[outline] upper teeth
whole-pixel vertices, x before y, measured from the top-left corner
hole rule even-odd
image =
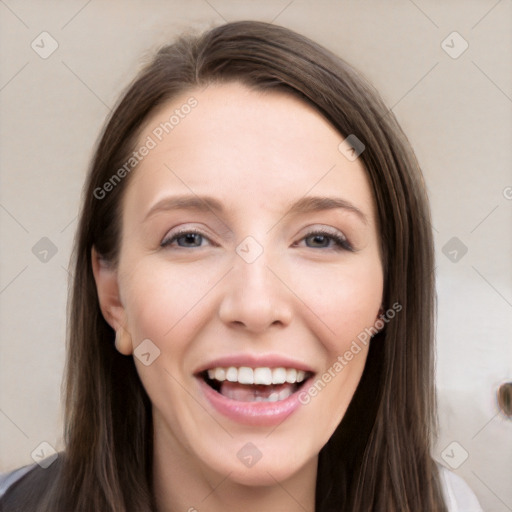
[[[207,370],[208,378],[222,381],[237,382],[241,384],[256,384],[265,385],[291,383],[290,384],[302,382],[305,378],[306,372],[302,370],[292,369],[294,368],[287,369],[283,367],[274,368],[264,367],[253,368],[247,367],[230,367],[226,368],[222,367],[218,367]]]

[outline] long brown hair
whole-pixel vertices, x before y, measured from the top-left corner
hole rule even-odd
[[[360,157],[370,180],[377,208],[385,278],[383,305],[401,304],[401,314],[373,338],[363,376],[342,422],[320,453],[316,493],[316,511],[445,511],[437,469],[431,454],[431,443],[436,431],[433,358],[434,302],[433,247],[429,209],[421,172],[409,143],[395,119],[372,86],[348,64],[314,42],[290,30],[270,24],[248,21],[224,24],[197,37],[186,36],[162,48],[128,88],[111,115],[101,137],[87,178],[74,252],[73,282],[70,297],[65,398],[65,449],[44,494],[34,507],[40,510],[139,512],[154,510],[151,481],[152,449],[152,425],[150,401],[138,377],[133,359],[120,355],[114,347],[114,332],[101,315],[92,269],[90,249],[94,246],[103,257],[115,266],[120,243],[120,210],[123,193],[136,169],[99,198],[98,191],[126,161],[134,150],[141,127],[157,107],[184,92],[216,82],[239,81],[254,89],[287,91],[313,106],[344,136],[355,135],[366,147]]]

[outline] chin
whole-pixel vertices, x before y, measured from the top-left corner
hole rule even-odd
[[[279,463],[265,463],[261,460],[252,467],[234,467],[229,474],[229,480],[234,483],[250,487],[260,487],[275,486],[276,482],[283,482],[288,480],[300,471],[301,467],[290,467],[286,462],[286,460]]]
[[[297,453],[297,447],[307,448],[307,440],[291,442],[270,443],[262,437],[259,441],[255,435],[254,442],[236,442],[222,450],[211,452],[205,458],[205,452],[196,456],[202,456],[204,466],[208,467],[223,478],[227,476],[230,481],[237,484],[253,487],[275,486],[276,482],[284,482],[305,470],[306,466],[311,465],[311,470],[316,472],[318,453],[311,447],[311,454],[306,453],[306,449],[301,453]],[[261,450],[255,446],[260,446]]]

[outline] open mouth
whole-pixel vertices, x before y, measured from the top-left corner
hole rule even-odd
[[[245,367],[215,367],[202,372],[198,375],[216,392],[229,399],[240,402],[278,402],[286,399],[303,387],[306,381],[313,376],[313,373],[293,368],[280,367],[276,368],[262,367],[255,368]]]

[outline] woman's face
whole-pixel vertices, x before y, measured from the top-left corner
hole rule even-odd
[[[206,474],[220,474],[247,485],[275,484],[315,464],[318,453],[339,424],[359,382],[369,347],[358,342],[359,351],[346,358],[358,335],[376,323],[382,298],[383,282],[375,208],[367,176],[361,162],[347,159],[338,147],[344,138],[315,110],[292,96],[277,92],[259,93],[234,82],[191,91],[164,106],[146,123],[137,147],[150,147],[133,172],[123,200],[120,258],[117,269],[95,272],[104,314],[115,328],[125,328],[117,347],[125,354],[133,352],[138,372],[153,405],[155,446],[187,468]],[[182,108],[193,95],[197,103],[193,108]],[[319,379],[324,383],[308,394],[307,390]],[[164,125],[175,114],[172,124]]]

